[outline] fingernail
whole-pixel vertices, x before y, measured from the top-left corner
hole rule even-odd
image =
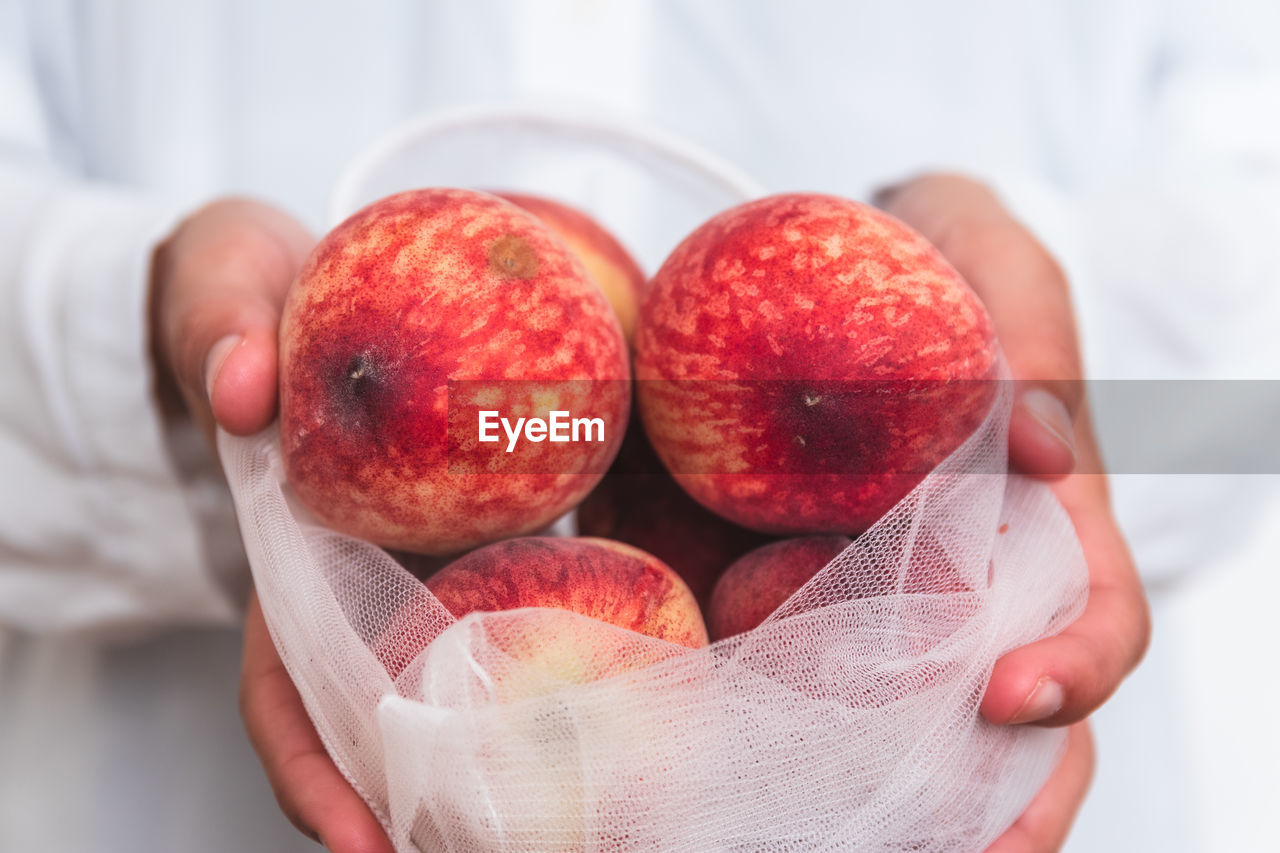
[[[211,347],[206,358],[205,367],[205,382],[207,399],[211,401],[214,382],[227,359],[236,346],[243,342],[243,336],[233,334],[221,338]]]
[[[1022,705],[1009,720],[1009,724],[1018,724],[1038,721],[1049,717],[1061,710],[1065,699],[1065,692],[1061,685],[1047,676],[1041,677]]]
[[[1029,414],[1060,442],[1075,457],[1074,428],[1070,414],[1062,401],[1047,390],[1033,387],[1027,390],[1021,395],[1019,403]]]

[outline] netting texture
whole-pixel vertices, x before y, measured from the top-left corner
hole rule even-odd
[[[757,629],[699,650],[686,649],[561,610],[530,609],[453,618],[422,584],[380,548],[321,528],[289,497],[274,429],[249,439],[219,438],[264,615],[279,652],[330,755],[382,822],[399,851],[538,851],[981,850],[1018,816],[1056,764],[1066,739],[1062,730],[990,726],[977,711],[994,662],[1004,652],[1061,630],[1082,611],[1087,593],[1085,561],[1069,520],[1046,485],[1004,473],[1011,391],[1005,386],[981,429]]]

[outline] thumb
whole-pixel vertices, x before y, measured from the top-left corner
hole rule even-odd
[[[274,416],[276,403],[278,325],[285,294],[313,241],[305,229],[285,213],[260,203],[239,198],[212,203],[189,218],[158,248],[153,263],[153,320],[161,354],[162,372],[169,377],[193,418],[212,436],[215,423],[233,434],[250,434],[267,426]]]
[[[229,433],[240,435],[251,434],[265,428],[273,418],[276,404],[277,364],[277,347],[275,330],[279,317],[278,312],[266,322],[240,324],[243,330],[226,334],[210,347],[204,360],[203,383],[213,420]]]

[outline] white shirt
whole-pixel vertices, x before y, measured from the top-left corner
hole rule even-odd
[[[235,635],[195,626],[234,626],[246,574],[224,495],[205,453],[157,414],[144,336],[148,253],[179,213],[221,193],[250,193],[282,206],[322,232],[326,196],[351,157],[407,118],[451,106],[529,100],[565,102],[652,124],[714,151],[773,190],[819,190],[863,198],[873,186],[933,167],[967,171],[992,182],[1062,259],[1072,277],[1092,377],[1274,377],[1280,373],[1280,342],[1269,328],[1280,306],[1280,65],[1273,47],[1280,11],[1266,3],[1157,2],[782,3],[571,0],[360,4],[240,0],[132,3],[0,2],[0,352],[7,367],[0,379],[0,625],[59,638],[10,634],[0,676],[0,849],[247,850],[304,842],[278,815],[234,719]],[[1116,507],[1150,579],[1229,557],[1221,545],[1232,519],[1244,518],[1243,544],[1277,514],[1268,490],[1246,506],[1229,502],[1239,483],[1118,477]],[[1159,745],[1186,735],[1149,706],[1113,740],[1101,729],[1100,793],[1125,739],[1151,742],[1130,801],[1090,823],[1094,796],[1077,834],[1090,849],[1123,849],[1120,838],[1160,849],[1195,849],[1233,815],[1192,807],[1186,751],[1166,757]],[[1183,659],[1157,643],[1151,658],[1170,672],[1161,686],[1185,677]],[[103,638],[149,633],[142,646],[106,646]]]

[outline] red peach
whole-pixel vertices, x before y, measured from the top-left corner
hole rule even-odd
[[[712,639],[718,640],[754,629],[815,575],[848,547],[853,541],[845,536],[815,536],[779,541],[756,549],[741,557],[727,569],[716,584],[707,613],[708,628]]]
[[[853,542],[846,536],[813,536],[783,540],[760,547],[741,557],[720,576],[706,611],[710,637],[716,641],[756,628]],[[904,573],[899,559],[889,560],[887,565],[869,572],[860,562],[843,569],[838,589],[832,588],[833,595],[818,596],[824,604],[890,595],[951,596],[958,613],[972,613],[976,600],[962,596],[980,586],[963,577],[951,553],[939,543],[934,534],[925,531],[913,542]]]
[[[854,533],[866,529],[977,428],[993,401],[997,350],[991,321],[975,294],[935,248],[909,227],[875,208],[828,195],[790,194],[756,200],[721,213],[697,229],[674,250],[650,284],[642,307],[635,340],[638,407],[655,450],[683,487],[703,505],[739,524],[773,534]]]
[[[648,636],[691,648],[707,645],[707,631],[693,594],[676,573],[655,557],[623,543],[593,538],[526,537],[501,541],[468,553],[427,578],[426,586],[456,619],[474,612],[498,612],[533,607],[555,608],[570,611]],[[403,618],[392,617],[373,651],[394,676],[425,647],[424,632],[411,630]],[[535,637],[521,639],[520,656],[531,659],[581,662],[593,652],[561,638]],[[608,667],[616,667],[619,662],[606,660]],[[417,643],[413,648],[403,648],[405,642]]]
[[[656,638],[691,647],[705,646],[707,639],[700,612],[687,585],[664,563],[639,549],[605,539],[583,538],[528,537],[497,542],[458,559],[428,579],[427,586],[457,619],[476,611],[498,611],[532,607],[551,607],[567,610]]]
[[[499,834],[489,825],[476,827],[475,849],[490,849],[498,838],[518,849],[577,849],[588,838],[585,804],[593,790],[577,747],[592,749],[618,742],[599,727],[582,741],[558,729],[556,714],[564,704],[524,701],[656,663],[682,653],[678,646],[699,647],[707,644],[705,625],[689,590],[672,570],[640,550],[603,539],[528,538],[502,541],[477,550],[443,568],[426,585],[455,617],[495,611],[459,660],[446,645],[444,664],[459,666],[453,677],[442,677],[444,692],[458,689],[458,681],[475,678],[477,692],[464,687],[467,702],[485,702],[509,707],[502,719],[503,741],[494,745],[493,778],[524,777],[525,767],[540,774],[524,799],[528,807],[504,815]],[[393,620],[373,649],[394,678],[423,650],[423,620],[430,618],[425,608],[410,609],[408,616]],[[660,711],[647,715],[621,714],[600,721],[634,744],[639,730],[657,738],[670,734],[670,720]],[[435,849],[440,842],[430,829],[432,818],[424,814],[415,823],[415,839],[422,849]],[[654,778],[655,769],[624,764],[618,770],[634,774],[634,785]],[[593,623],[550,610],[502,614],[524,608],[553,608],[594,618],[610,625]],[[633,631],[668,642],[658,643],[636,635]],[[419,630],[410,628],[416,613]]]
[[[630,341],[633,336],[636,316],[646,280],[641,268],[624,246],[597,221],[582,211],[561,202],[534,195],[502,191],[495,194],[532,213],[556,232],[583,263],[591,277],[601,289],[617,315],[625,336]]]
[[[695,502],[663,467],[652,448],[637,417],[633,416],[617,458],[603,479],[579,506],[577,516],[578,530],[582,535],[607,538],[625,542],[656,556],[675,570],[690,588],[699,604],[705,608],[718,575],[738,557],[770,540],[768,536],[729,522]]]
[[[396,194],[359,211],[320,240],[288,293],[281,324],[280,432],[286,476],[297,497],[316,517],[333,528],[385,546],[430,554],[448,554],[492,540],[538,530],[578,503],[602,476],[621,441],[630,404],[626,344],[607,301],[560,239],[531,214],[491,195],[464,190],[428,189]],[[509,453],[506,439],[481,444],[478,414],[488,409],[510,418],[546,416],[556,410],[600,420],[603,428],[578,441],[553,444],[528,431]]]

